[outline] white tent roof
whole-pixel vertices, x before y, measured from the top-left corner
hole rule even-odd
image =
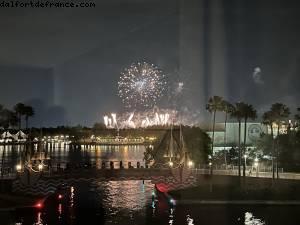
[[[7,131],[5,132],[0,136],[4,139],[5,138],[12,138],[13,136],[9,131]]]
[[[21,131],[19,131],[14,135],[17,139],[21,137],[23,139],[27,138],[27,136],[24,132],[20,130]]]

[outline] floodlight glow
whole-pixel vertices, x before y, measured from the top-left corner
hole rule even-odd
[[[43,164],[39,164],[38,167],[38,168],[40,172],[43,168]]]
[[[17,164],[19,165],[16,165],[16,169],[19,173],[20,172],[22,168],[21,164]]]

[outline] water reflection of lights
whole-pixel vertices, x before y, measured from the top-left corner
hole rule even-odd
[[[58,208],[59,220],[61,218],[62,212],[62,205],[63,204],[59,203]]]
[[[194,220],[189,216],[191,215],[187,215],[187,225],[194,225]]]
[[[73,207],[74,203],[74,188],[72,185],[70,188],[70,207]]]
[[[172,225],[174,221],[174,215],[173,215],[175,210],[172,208],[170,208],[169,221],[169,225]]]
[[[69,211],[71,220],[72,219],[76,218],[75,217],[74,206],[73,208],[74,204],[74,188],[72,185],[70,188],[70,204]]]
[[[244,224],[247,225],[266,225],[264,224],[266,223],[261,220],[254,217],[252,213],[248,212],[246,212],[245,215],[245,220]]]
[[[42,213],[40,212],[38,212],[37,217],[37,222],[33,224],[36,225],[43,225],[43,222],[41,217]]]
[[[131,181],[118,181],[100,182],[97,189],[104,192],[105,198],[103,198],[103,202],[104,206],[113,212],[125,209],[128,209],[132,211],[140,210],[145,206],[147,201],[151,195],[153,189],[153,185],[151,181],[145,180],[143,185],[142,183],[143,188],[141,188],[141,181],[129,180]]]

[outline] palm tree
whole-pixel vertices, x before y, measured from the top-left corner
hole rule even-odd
[[[224,127],[225,129],[224,134],[224,150],[225,164],[227,169],[226,149],[225,148],[226,148],[227,136],[226,137],[227,133],[227,123],[228,115],[230,115],[234,110],[234,106],[232,104],[225,100],[223,100],[222,105],[222,110],[225,114],[225,118]]]
[[[282,121],[289,117],[290,113],[290,109],[285,105],[281,103],[276,103],[271,106],[271,111],[273,112],[275,120],[275,122],[277,126],[277,137],[279,134],[279,130],[280,126],[282,123]]]
[[[297,108],[297,113],[294,118],[295,118],[295,123],[296,121],[295,127],[298,128],[299,127],[300,119],[300,108]]]
[[[273,113],[274,112],[268,111],[264,113],[262,117],[262,124],[266,125],[267,129],[267,135],[268,133],[268,128],[270,127],[272,139],[274,134],[273,124],[275,121]]]
[[[210,98],[207,105],[206,104],[206,109],[211,113],[213,113],[213,128],[212,139],[212,143],[211,152],[213,156],[214,141],[215,125],[216,112],[222,110],[222,105],[223,101],[222,97],[218,96],[214,96]]]
[[[269,125],[270,126],[272,142],[271,158],[272,160],[272,176],[273,180],[275,178],[274,163],[274,130],[273,125],[275,121],[275,119],[274,112],[270,111],[268,111],[264,113],[262,117],[263,118],[263,122],[261,122],[267,126],[267,129]]]
[[[17,103],[14,107],[14,109],[16,113],[18,118],[18,122],[19,130],[21,129],[21,123],[23,114],[24,116],[25,105],[22,103]]]
[[[28,121],[29,117],[30,117],[34,116],[34,112],[35,114],[33,107],[29,106],[25,106],[24,111],[25,118],[26,124],[26,129],[28,129]]]
[[[243,102],[242,112],[244,119],[244,154],[246,153],[246,149],[247,129],[247,123],[248,119],[249,119],[253,120],[257,118],[257,113],[253,106],[249,104],[244,104]],[[245,178],[246,170],[246,165],[244,160],[243,163],[243,175]]]
[[[3,114],[3,109],[4,109],[3,105],[0,104],[0,126],[3,127],[3,121],[4,123]]]
[[[12,111],[4,108],[0,111],[0,115],[1,125],[4,129],[8,129],[9,127],[13,127],[17,125],[18,123],[18,119],[15,112]]]
[[[5,127],[5,120],[3,112],[4,108],[3,105],[0,105],[0,126]],[[1,166],[1,178],[3,177],[3,173],[4,169],[3,171],[4,164],[4,160],[5,146],[4,147],[2,151],[2,155]]]
[[[246,103],[241,103],[239,102],[235,104],[233,112],[231,113],[231,117],[236,118],[238,122],[238,135],[239,133],[238,140],[238,172],[239,178],[241,175],[241,124],[243,117],[243,104],[245,104]]]
[[[282,121],[289,117],[290,113],[290,109],[285,105],[281,103],[276,103],[271,106],[271,111],[273,114],[275,121],[275,122],[277,125],[277,139],[278,141],[279,133],[279,129],[282,123]],[[278,163],[279,159],[278,158],[278,150],[276,150],[276,172],[277,178],[279,178]]]

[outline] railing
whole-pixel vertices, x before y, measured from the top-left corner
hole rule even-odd
[[[0,176],[0,180],[3,179],[14,179],[16,176],[16,171],[15,171],[8,167],[3,168],[3,171],[1,167],[0,167],[1,174]]]
[[[214,174],[212,175],[221,175],[238,176],[238,169],[234,168],[234,169],[225,170],[217,169],[213,169],[212,173]],[[253,177],[268,178],[272,178],[273,173],[271,172],[273,171],[268,172],[262,171],[254,171],[251,173],[250,174],[247,170],[246,175],[248,177]],[[281,167],[278,174],[280,179],[293,179],[300,180],[300,173],[286,173],[281,171],[283,171]],[[202,175],[206,175],[211,173],[211,170],[206,168],[202,169],[194,169],[195,174]],[[275,176],[276,178],[276,174],[275,172]],[[241,173],[242,175],[242,170]]]
[[[230,165],[213,165],[213,170],[238,170],[238,166]],[[272,167],[270,166],[259,166],[258,168],[259,172],[272,172]],[[253,166],[246,166],[246,171],[253,170],[251,171],[255,171],[257,167]],[[211,168],[207,165],[201,165],[197,166],[197,169],[206,169]],[[283,168],[279,168],[279,170],[282,174],[283,172]],[[241,165],[241,171],[243,171],[243,165]]]
[[[71,167],[66,167],[66,164],[58,164],[51,167],[46,167],[42,170],[43,174],[48,175],[60,173],[70,173],[74,172],[78,173],[90,170],[96,171],[99,170],[113,170],[126,169],[124,170],[133,169],[147,169],[156,170],[152,168],[145,167],[140,164],[136,164],[134,165],[127,161],[127,166],[121,167],[116,167],[114,166],[116,163],[120,163],[120,161],[107,161],[104,166],[100,167],[96,167],[95,164],[77,164]],[[219,167],[215,166],[212,171],[209,167],[197,168],[192,169],[195,175],[211,175],[211,171],[213,175],[238,176],[238,166],[231,167],[230,169],[223,169],[219,165]],[[249,172],[250,169],[254,169],[251,167],[247,167],[246,174],[247,177],[272,178],[272,172],[268,169],[261,171],[255,171],[255,170],[250,173]],[[18,173],[17,171],[10,169],[4,168],[0,177],[0,179],[13,179],[17,177]],[[280,169],[278,174],[280,179],[287,179],[300,180],[300,173],[284,173],[282,169]],[[113,166],[112,166],[111,162],[113,162]],[[158,171],[161,169],[157,169]],[[276,172],[275,175],[276,178]]]

